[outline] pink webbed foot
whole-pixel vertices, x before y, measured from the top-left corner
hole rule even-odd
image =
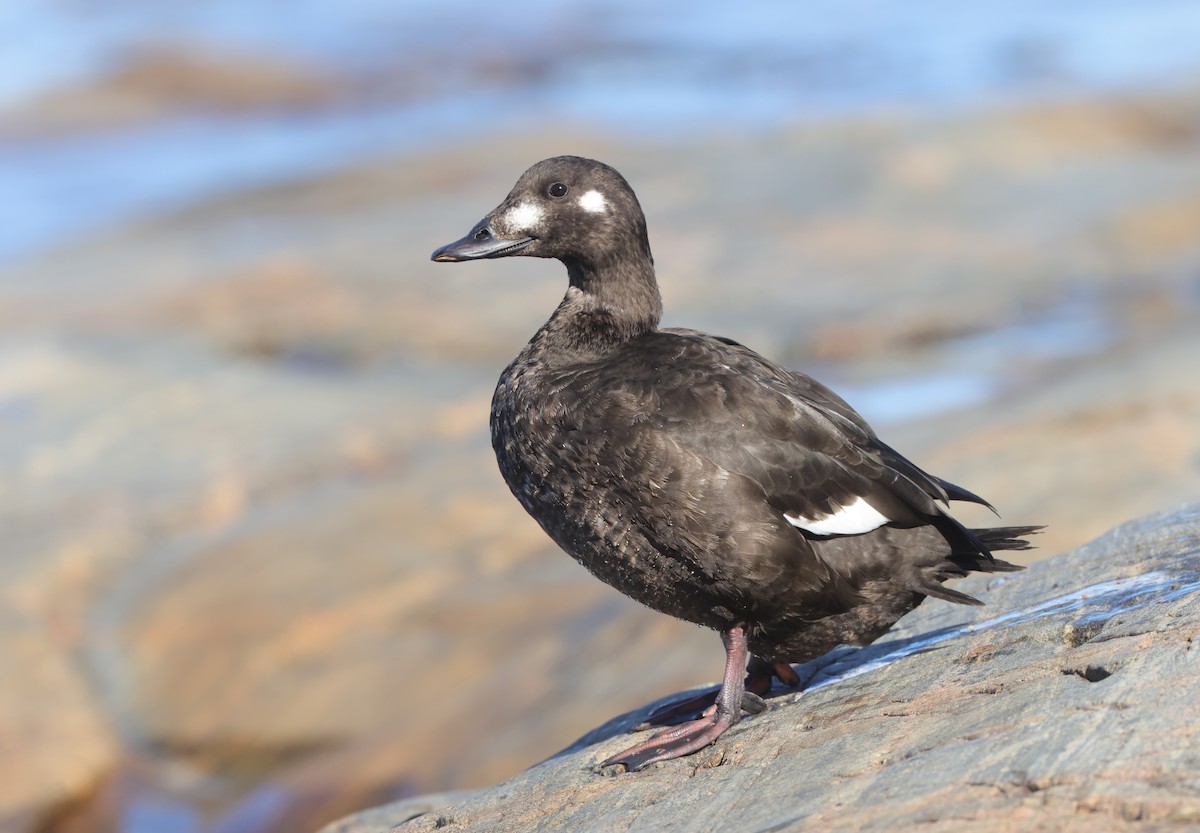
[[[769,690],[773,676],[778,676],[786,682],[800,682],[789,665],[781,674],[779,667],[756,657],[745,680],[747,649],[744,628],[739,625],[722,634],[726,652],[725,672],[721,688],[716,693],[707,693],[660,709],[648,722],[658,719],[675,719],[701,708],[699,717],[668,729],[605,760],[600,767],[623,765],[628,772],[638,771],[654,763],[684,756],[708,746],[739,721],[743,710],[753,713],[759,713],[766,705],[760,694]],[[747,682],[751,682],[758,691],[747,690]]]
[[[663,731],[649,739],[605,760],[600,766],[625,765],[627,772],[636,772],[653,763],[685,756],[708,746],[739,720],[732,713],[722,712],[719,707],[713,707],[706,716]]]

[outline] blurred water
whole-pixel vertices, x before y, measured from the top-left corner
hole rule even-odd
[[[1030,367],[1044,366],[1055,360],[1096,353],[1112,346],[1119,340],[1118,326],[1099,298],[1090,293],[1078,293],[1040,313],[1002,327],[941,341],[914,375],[887,374],[866,384],[851,380],[830,378],[838,392],[876,427],[915,420],[982,403],[1002,395]]]
[[[197,812],[189,806],[156,796],[130,803],[123,811],[120,827],[121,833],[198,833],[202,830]]]
[[[123,0],[94,4],[70,0],[7,3],[0,11],[0,116],[56,89],[97,80],[146,47],[179,44],[276,56],[301,62],[339,80],[348,94],[338,105],[280,112],[229,114],[193,111],[130,127],[23,139],[0,133],[0,261],[55,245],[87,231],[234,189],[293,178],[400,149],[413,149],[472,133],[569,122],[658,137],[710,127],[750,131],[874,106],[952,107],[1000,98],[1040,96],[1161,83],[1200,69],[1200,4],[1192,0],[1109,0],[968,4],[945,0],[915,0],[907,3],[757,0],[735,4],[695,4],[665,0],[650,8],[633,0],[564,3],[518,0],[496,7],[471,0],[306,0],[213,0],[192,4]]]

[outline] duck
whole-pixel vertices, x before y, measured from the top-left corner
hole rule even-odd
[[[749,714],[761,712],[775,679],[794,687],[800,682],[791,664],[818,658],[839,645],[867,645],[928,597],[970,606],[983,603],[943,583],[973,572],[1009,572],[1022,567],[997,559],[992,552],[1026,550],[1039,526],[968,528],[951,516],[954,501],[992,506],[970,491],[928,473],[888,445],[848,403],[817,380],[771,361],[732,339],[689,329],[659,327],[663,310],[644,212],[626,178],[602,161],[567,155],[538,161],[522,174],[506,198],[458,240],[435,249],[430,259],[441,264],[519,256],[556,259],[566,267],[568,288],[553,313],[500,375],[491,404],[490,434],[500,473],[514,496],[556,545],[598,578],[644,606],[719,632],[726,655],[721,686],[706,703],[686,701],[661,721],[668,727],[600,763],[630,772],[700,751]]]

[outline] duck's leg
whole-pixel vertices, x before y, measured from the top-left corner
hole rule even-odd
[[[758,657],[751,657],[751,670],[758,662],[762,667],[759,672],[760,676],[765,679],[765,690],[760,693],[765,695],[770,689],[772,684],[772,678],[777,678],[786,686],[793,688],[800,686],[801,680],[791,665],[786,662],[769,662]]]
[[[745,630],[740,624],[721,634],[727,656],[722,686],[716,696],[714,706],[706,710],[700,718],[666,730],[604,761],[600,766],[624,765],[628,771],[636,771],[656,762],[685,756],[712,743],[725,731],[739,721],[745,704],[746,691],[743,677],[746,668],[747,650]],[[751,695],[757,703],[756,713],[765,705],[758,695]]]
[[[764,706],[762,699],[772,688],[773,680],[777,678],[784,684],[794,688],[801,682],[789,663],[781,662],[772,662],[751,654],[744,683],[745,692],[741,710],[754,714],[762,710]],[[653,727],[675,725],[707,715],[714,706],[720,688],[716,688],[687,698],[666,704],[657,709],[634,729],[639,730]]]

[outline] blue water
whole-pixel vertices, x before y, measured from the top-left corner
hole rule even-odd
[[[1011,0],[1002,4],[972,4],[949,0],[814,2],[751,0],[734,4],[699,4],[666,0],[649,7],[635,0],[575,3],[519,0],[500,5],[463,0],[300,0],[286,4],[256,0],[206,0],[202,3],[162,3],[146,0],[79,3],[74,0],[17,0],[0,8],[0,185],[0,261],[27,255],[101,228],[244,187],[303,177],[377,154],[413,151],[450,139],[515,128],[570,124],[658,138],[715,127],[747,131],[877,107],[944,108],[1012,99],[1174,83],[1200,77],[1200,4],[1192,0]],[[334,80],[347,92],[336,106],[233,114],[195,110],[134,126],[25,137],[3,127],[4,118],[48,93],[97,81],[146,48],[174,44],[210,51],[266,55],[301,64]]]

